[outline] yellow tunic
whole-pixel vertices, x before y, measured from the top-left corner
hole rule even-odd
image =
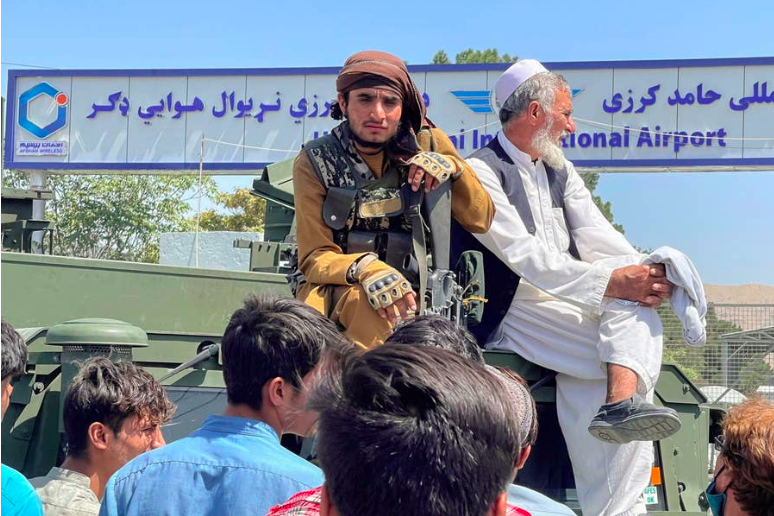
[[[388,321],[379,317],[370,305],[358,285],[352,285],[347,280],[347,270],[363,253],[347,254],[333,241],[333,232],[322,219],[322,210],[326,194],[326,190],[317,177],[306,151],[301,151],[295,160],[293,174],[299,261],[299,267],[308,282],[299,289],[298,297],[342,325],[351,339],[365,347],[371,347],[381,343],[393,328]],[[474,233],[482,233],[488,230],[494,217],[495,209],[492,201],[469,165],[460,157],[449,138],[440,130],[433,128],[435,151],[446,156],[463,168],[463,173],[452,185],[451,215],[467,230]],[[377,178],[381,177],[384,167],[384,153],[373,155],[360,155]],[[429,136],[420,132],[419,144],[424,149],[429,149]]]

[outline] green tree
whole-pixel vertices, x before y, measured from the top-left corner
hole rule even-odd
[[[488,48],[484,50],[477,50],[470,48],[457,54],[454,61],[458,64],[485,63],[510,63],[518,61],[518,56],[511,56],[506,53],[501,56],[496,48]]]
[[[158,239],[161,232],[188,231],[194,229],[188,213],[191,209],[189,201],[196,197],[198,178],[192,175],[180,176],[130,175],[50,175],[46,186],[53,191],[55,198],[46,204],[46,218],[56,225],[54,236],[54,253],[67,256],[158,263]],[[26,174],[6,171],[3,175],[3,185],[20,188],[28,187]],[[202,183],[202,195],[208,198],[216,193],[213,178],[205,177]]]
[[[200,220],[200,229],[207,231],[224,231],[257,232],[263,231],[266,204],[264,199],[251,195],[249,189],[238,189],[232,193],[218,193],[213,196],[213,201],[227,211],[215,210],[209,210],[202,212]]]
[[[448,56],[445,51],[441,50],[440,50],[438,51],[437,51],[432,60],[433,65],[434,64],[450,64],[450,61]]]

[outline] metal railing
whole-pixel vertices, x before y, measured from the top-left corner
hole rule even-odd
[[[664,361],[677,363],[713,403],[735,404],[752,395],[761,395],[774,401],[774,304],[709,304],[707,320],[707,345],[702,348],[691,348],[682,339],[682,325],[667,304],[659,309],[664,329]]]

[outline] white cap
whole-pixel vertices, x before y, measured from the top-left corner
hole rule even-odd
[[[541,63],[533,59],[523,59],[512,65],[500,76],[495,85],[495,112],[498,113],[509,97],[515,92],[518,87],[528,79],[536,74],[548,71]]]

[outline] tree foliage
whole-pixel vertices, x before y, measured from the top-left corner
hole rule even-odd
[[[764,353],[751,350],[748,345],[737,343],[727,343],[726,357],[734,357],[727,359],[725,378],[722,365],[723,359],[721,335],[742,331],[741,327],[731,322],[719,318],[712,304],[708,308],[707,319],[707,342],[704,348],[691,348],[684,343],[681,323],[667,302],[658,310],[664,330],[663,335],[664,348],[663,361],[677,364],[690,379],[700,385],[721,385],[730,387],[748,396],[756,392],[759,387],[767,383],[773,372],[771,368],[763,359]]]
[[[249,189],[238,189],[232,193],[218,192],[213,197],[213,201],[227,211],[215,210],[209,210],[201,213],[200,228],[206,231],[224,231],[257,232],[263,231],[266,205],[265,200],[250,194]]]
[[[516,62],[519,57],[506,54],[500,55],[496,48],[488,48],[484,50],[477,50],[470,48],[455,55],[455,64],[488,63],[509,63]],[[444,50],[438,50],[432,60],[432,64],[450,64],[450,60],[447,54]]]
[[[67,256],[158,263],[158,239],[161,232],[186,231],[194,229],[189,214],[191,208],[188,201],[196,197],[198,182],[197,176],[113,175],[50,175],[46,186],[54,192],[54,200],[46,202],[46,218],[56,225],[54,236],[54,253]],[[26,174],[5,171],[3,175],[3,185],[19,188],[27,188]],[[215,194],[215,184],[213,178],[205,177],[202,182],[202,195],[207,198]]]

